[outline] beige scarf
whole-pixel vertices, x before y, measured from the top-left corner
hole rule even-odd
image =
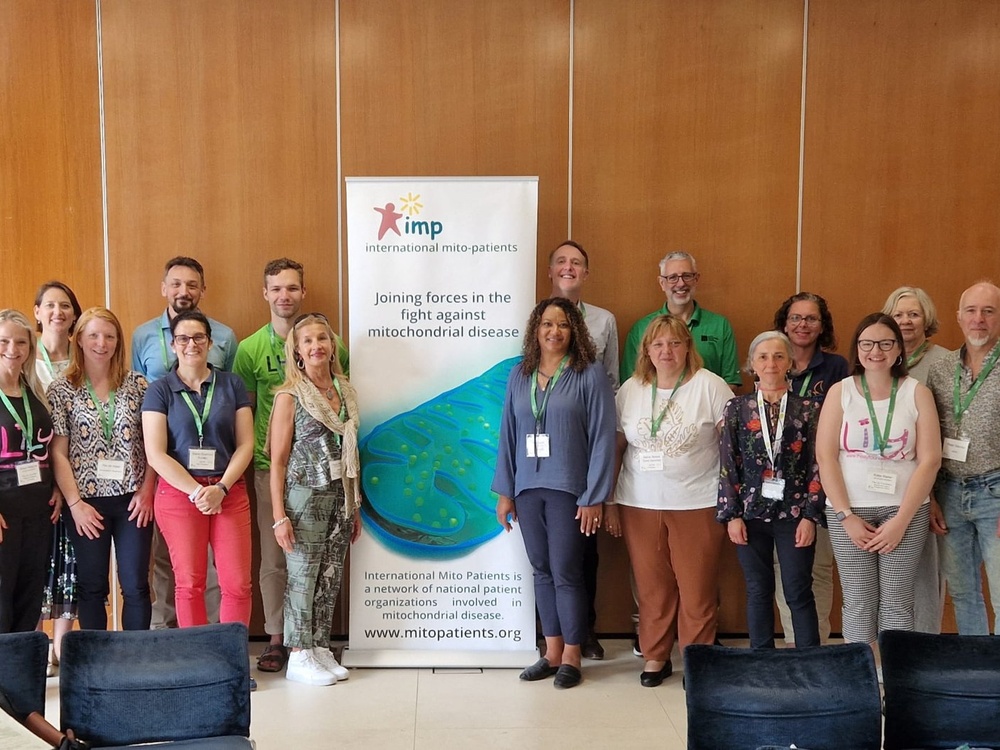
[[[342,437],[342,454],[343,480],[345,491],[345,510],[349,518],[361,504],[359,473],[360,465],[357,434],[358,430],[358,411],[356,391],[345,377],[337,377],[348,417],[347,421],[342,421],[321,392],[312,382],[304,378],[294,386],[281,389],[277,393],[286,392],[296,398],[307,413],[330,430]]]

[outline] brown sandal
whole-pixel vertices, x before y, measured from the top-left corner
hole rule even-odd
[[[282,671],[286,666],[288,659],[288,651],[285,646],[278,644],[269,644],[257,659],[257,669],[262,672],[273,673]]]

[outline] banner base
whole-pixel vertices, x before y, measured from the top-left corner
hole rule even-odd
[[[522,669],[536,661],[539,653],[536,648],[514,651],[506,650],[498,651],[429,650],[425,649],[359,649],[353,650],[348,647],[343,650],[341,663],[347,667],[384,668],[462,668],[466,667]]]

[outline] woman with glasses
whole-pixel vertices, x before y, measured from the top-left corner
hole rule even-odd
[[[932,395],[926,387],[907,374],[903,336],[894,319],[882,313],[871,313],[860,322],[852,339],[851,376],[831,388],[821,411],[816,450],[822,484],[827,496],[827,518],[843,591],[843,633],[846,641],[875,644],[879,632],[886,629],[913,630],[914,577],[928,531],[929,494],[941,462],[941,442],[938,416]]]
[[[342,581],[344,563],[349,545],[358,539],[361,530],[358,437],[359,416],[356,393],[341,368],[338,358],[338,340],[324,315],[311,313],[297,317],[285,342],[286,368],[284,383],[276,390],[270,428],[271,465],[270,482],[275,539],[286,555],[287,571],[284,611],[284,645],[291,649],[285,678],[306,684],[330,685],[349,677],[349,671],[339,664],[330,648],[334,612]]]
[[[925,291],[917,287],[903,286],[893,291],[887,299],[882,311],[896,321],[902,333],[909,374],[925,385],[931,365],[948,354],[948,350],[929,341],[930,337],[940,329],[935,306]],[[938,539],[948,531],[938,502],[931,498],[931,530],[924,547],[917,575],[915,597],[915,630],[922,632],[940,633],[945,599],[945,582],[941,572]]]
[[[676,639],[681,648],[693,643],[712,644],[716,638],[719,560],[725,532],[715,520],[720,465],[719,434],[725,407],[733,393],[723,379],[704,367],[687,325],[678,316],[660,315],[650,323],[641,340],[634,375],[623,383],[616,396],[618,419],[616,479],[613,501],[606,507],[606,528],[611,535],[625,537],[634,578],[639,613],[638,628],[640,646],[645,662],[639,684],[654,688],[672,673],[671,652]]]
[[[792,368],[790,374],[790,393],[822,403],[828,389],[848,375],[848,363],[844,357],[833,352],[837,343],[832,315],[825,299],[815,293],[801,292],[786,299],[775,313],[773,328],[787,335],[792,348]],[[813,566],[813,588],[821,641],[825,642],[831,633],[830,616],[833,605],[834,582],[833,577],[834,557],[828,530],[822,524],[816,527],[815,555]],[[775,559],[776,598],[786,643],[796,642],[794,619],[786,601],[780,563]]]
[[[251,525],[249,503],[243,476],[253,453],[253,418],[246,389],[239,376],[213,368],[207,361],[212,344],[210,323],[201,311],[193,310],[178,314],[171,320],[172,348],[178,362],[169,373],[149,386],[142,405],[142,423],[147,461],[159,477],[154,502],[154,517],[166,542],[176,580],[175,596],[178,624],[182,627],[208,623],[204,596],[209,544],[214,554],[221,592],[220,621],[249,623],[251,608]]]

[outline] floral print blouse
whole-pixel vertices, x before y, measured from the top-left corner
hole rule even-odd
[[[761,418],[755,393],[732,398],[725,407],[720,444],[721,465],[717,509],[717,521],[725,523],[735,518],[769,521],[803,517],[825,525],[824,507],[825,497],[820,484],[818,465],[815,458],[815,439],[821,404],[814,398],[803,398],[789,392],[776,477],[785,481],[783,498],[771,499],[763,497],[762,486],[765,475],[771,469],[761,428]]]

